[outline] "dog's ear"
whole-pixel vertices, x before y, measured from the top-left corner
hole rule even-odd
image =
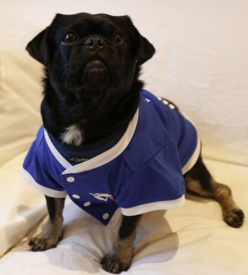
[[[151,58],[154,54],[155,53],[155,49],[153,45],[144,37],[140,34],[139,33],[140,38],[140,42],[139,57],[138,56],[139,64],[141,65]]]
[[[41,32],[30,41],[26,47],[26,49],[32,57],[41,63],[46,66],[48,65],[48,57],[47,40],[48,26],[46,29]]]
[[[135,43],[137,47],[137,52],[138,64],[141,65],[151,58],[154,54],[155,53],[155,49],[153,45],[144,37],[141,35],[134,25],[130,17],[128,16],[124,16],[123,18],[131,24],[134,34]]]
[[[50,28],[56,28],[59,23],[67,18],[67,15],[60,14],[56,14],[56,15],[51,24],[51,25],[42,31],[36,36],[27,44],[26,49],[32,57],[44,65],[47,66],[49,61],[48,46],[48,40],[50,41],[50,37],[48,38],[48,33],[50,33]]]

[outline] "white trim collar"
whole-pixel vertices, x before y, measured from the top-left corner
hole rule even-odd
[[[44,129],[44,133],[46,142],[50,150],[55,158],[63,167],[67,169],[73,166],[61,155],[52,142],[45,128]]]
[[[53,144],[45,128],[44,127],[44,131],[45,139],[49,148],[53,155],[56,159],[66,170],[61,174],[79,173],[91,170],[99,167],[109,162],[121,154],[126,148],[130,142],[135,132],[138,121],[139,113],[139,108],[138,108],[133,118],[130,122],[126,131],[122,137],[117,144],[108,150],[97,156],[85,162],[72,166],[59,152]]]

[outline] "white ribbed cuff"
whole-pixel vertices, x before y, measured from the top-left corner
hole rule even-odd
[[[129,208],[121,208],[122,214],[126,216],[132,216],[154,211],[159,210],[166,210],[178,208],[182,206],[184,206],[183,205],[185,201],[185,197],[184,195],[178,199],[174,200],[166,201],[161,201],[150,203],[140,205],[135,207]]]

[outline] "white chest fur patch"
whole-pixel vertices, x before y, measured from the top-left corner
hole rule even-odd
[[[79,129],[77,125],[73,125],[67,128],[65,132],[61,135],[62,142],[70,145],[74,145],[78,146],[82,144],[83,142],[83,132]]]

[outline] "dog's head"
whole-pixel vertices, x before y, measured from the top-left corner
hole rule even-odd
[[[74,93],[80,98],[84,98],[99,94],[100,96],[105,91],[112,91],[112,94],[116,92],[124,91],[130,88],[139,71],[139,67],[154,55],[155,50],[148,40],[139,34],[139,33],[128,16],[111,16],[104,14],[93,15],[85,13],[80,13],[73,15],[65,15],[57,14],[50,26],[37,35],[27,46],[27,50],[31,56],[46,66],[52,86],[57,88],[64,93]]]

